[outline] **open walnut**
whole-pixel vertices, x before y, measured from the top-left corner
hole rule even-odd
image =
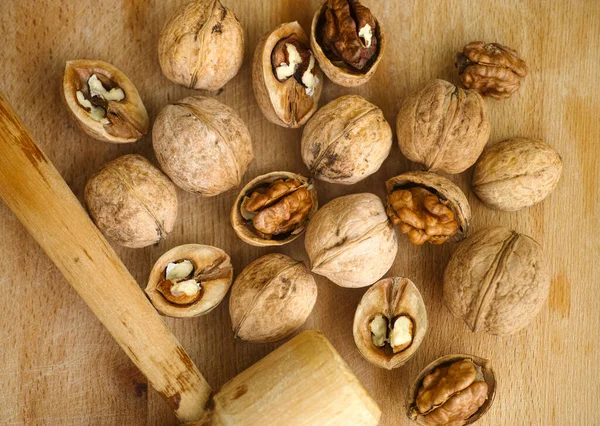
[[[493,401],[496,385],[494,373],[487,360],[469,355],[456,354],[445,356],[433,362],[424,369],[408,391],[407,399],[408,417],[420,424],[430,426],[460,426],[474,423],[488,410]]]
[[[318,203],[315,189],[311,181],[300,175],[287,172],[273,172],[257,177],[246,185],[239,195],[231,211],[231,222],[237,235],[244,241],[254,246],[267,246],[282,245],[292,241],[303,233],[310,217],[317,211]]]

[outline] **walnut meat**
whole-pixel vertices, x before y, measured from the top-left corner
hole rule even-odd
[[[247,266],[236,279],[232,288],[229,305],[230,314],[235,337],[255,343],[261,343],[278,341],[292,334],[302,326],[312,311],[317,297],[317,287],[313,277],[302,262],[278,253],[272,253],[259,258]]]
[[[550,285],[550,279],[541,248],[532,238],[503,227],[493,227],[478,231],[461,243],[450,259],[444,274],[443,295],[446,306],[457,317],[463,319],[473,332],[482,331],[497,335],[513,334],[528,325],[539,312],[548,296]]]
[[[176,189],[170,180],[147,160],[139,155],[125,155],[106,164],[94,175],[88,181],[85,188],[85,202],[91,217],[105,236],[119,245],[135,248],[145,247],[160,242],[173,229],[178,207]]]
[[[347,95],[336,99],[321,108],[308,122],[303,132],[301,146],[302,158],[307,167],[316,178],[329,182],[349,185],[364,179],[377,171],[390,153],[392,142],[392,131],[381,110],[358,95]]]
[[[456,61],[461,83],[466,89],[475,90],[485,96],[489,96],[498,99],[507,98],[520,88],[521,81],[527,74],[528,70],[524,61],[518,57],[518,53],[509,47],[496,43],[485,44],[482,40],[470,43],[464,47],[463,51],[457,54]]]
[[[338,197],[321,208],[314,216],[308,226],[305,237],[305,247],[311,262],[312,272],[325,276],[337,285],[344,287],[364,287],[372,284],[382,277],[392,266],[397,252],[397,240],[393,228],[386,215],[384,206],[376,194],[362,193]]]
[[[429,171],[440,171],[452,174],[461,173],[475,163],[487,143],[490,133],[490,127],[485,102],[477,92],[461,89],[444,80],[433,80],[409,95],[398,115],[396,125],[399,146],[405,157],[414,162],[421,164]]]
[[[187,98],[163,108],[155,121],[153,129],[153,145],[156,156],[163,170],[173,181],[178,186],[184,190],[204,196],[214,196],[240,185],[242,177],[253,158],[253,150],[249,132],[241,118],[229,107],[211,98],[196,96]]]
[[[528,207],[541,201],[549,195],[555,188],[562,174],[562,160],[559,154],[551,147],[542,141],[525,138],[514,138],[496,144],[485,150],[475,165],[472,181],[472,189],[481,201],[487,206],[498,210],[513,211]]]
[[[183,6],[172,15],[163,28],[160,35],[158,46],[158,52],[161,69],[164,75],[173,82],[192,89],[201,89],[213,91],[220,89],[237,74],[242,64],[244,53],[244,31],[234,14],[217,0],[195,0]]]

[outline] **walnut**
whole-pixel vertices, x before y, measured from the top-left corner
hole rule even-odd
[[[490,407],[495,395],[496,383],[494,374],[487,360],[469,355],[456,354],[442,357],[430,364],[424,369],[408,391],[407,399],[408,417],[421,425],[430,426],[460,426],[476,422]]]
[[[316,178],[329,182],[349,185],[364,179],[377,171],[389,154],[392,144],[392,131],[381,110],[360,96],[356,95],[348,95],[335,99],[324,106],[309,120],[302,134],[301,151],[303,160],[309,170]]]
[[[443,298],[448,309],[457,317],[463,319],[473,332],[482,331],[497,335],[506,335],[515,333],[530,323],[540,310],[548,296],[550,285],[550,279],[541,248],[532,238],[503,227],[494,227],[480,230],[462,242],[452,256],[445,270],[443,288]]]
[[[385,213],[385,209],[381,201],[375,194],[361,193],[338,197],[318,210],[307,227],[305,239],[305,247],[311,263],[312,272],[325,276],[338,285],[344,287],[363,287],[371,285],[383,276],[390,268],[394,262],[398,247],[395,232]]]
[[[276,246],[286,244],[298,238],[304,231],[309,220],[317,210],[318,206],[317,193],[311,181],[300,175],[283,171],[269,173],[255,178],[244,187],[233,205],[230,218],[233,227],[237,235],[246,243],[257,246]]]
[[[463,52],[457,53],[455,65],[458,69],[461,83],[466,89],[476,90],[484,96],[489,96],[497,99],[508,98],[519,89],[521,81],[528,73],[528,69],[524,61],[518,57],[517,51],[497,43],[486,44],[483,40],[470,43],[464,47]]]
[[[490,126],[487,113],[487,108],[483,99],[477,92],[461,89],[444,80],[433,80],[409,95],[397,117],[396,127],[399,146],[405,157],[412,161],[423,165],[428,171],[441,171],[451,174],[461,173],[475,163],[487,143],[490,133]]]
[[[344,86],[352,87],[366,83],[376,71],[385,50],[386,42],[381,23],[376,20],[369,8],[365,7],[359,0],[325,0],[314,15],[311,28],[311,46],[316,58],[325,74],[335,83]]]
[[[204,196],[214,196],[240,185],[243,176],[253,158],[253,150],[249,132],[241,118],[229,107],[211,98],[196,96],[186,98],[175,103],[165,106],[156,119],[153,128],[153,145],[156,156],[163,170],[173,181],[178,186],[184,190]]]
[[[481,201],[487,206],[498,210],[513,211],[528,207],[543,200],[554,190],[561,176],[563,167],[560,155],[551,147],[542,141],[526,138],[514,138],[496,144],[484,151],[475,166],[472,181],[472,189]]]
[[[85,189],[85,202],[91,217],[105,236],[116,243],[125,247],[138,248],[156,244],[167,236],[173,228],[177,214],[178,203],[175,186],[161,171],[140,155],[125,155],[106,164],[88,180]]]
[[[468,226],[471,216],[471,211],[466,196],[456,185],[447,179],[433,173],[415,171],[405,173],[390,179],[386,182],[387,194],[387,204],[386,211],[393,225],[400,225],[401,232],[408,235],[411,242],[416,245],[421,245],[428,241],[433,244],[441,244],[449,240],[456,241],[464,238],[468,231]]]
[[[354,316],[353,331],[354,340],[362,356],[377,367],[389,369],[396,368],[406,363],[417,351],[425,336],[428,326],[427,314],[423,300],[419,291],[412,281],[405,278],[395,277],[381,280],[368,289],[361,299]]]

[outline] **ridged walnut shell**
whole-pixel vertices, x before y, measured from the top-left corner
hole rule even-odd
[[[305,237],[305,248],[310,259],[312,272],[325,276],[339,286],[355,288],[369,286],[378,280],[392,267],[397,251],[397,239],[393,228],[387,217],[383,203],[376,195],[369,193],[362,193],[338,197],[319,209],[308,225]]]
[[[307,224],[318,209],[318,203],[317,192],[311,180],[299,174],[283,171],[276,171],[259,176],[250,181],[241,191],[236,200],[232,208],[230,215],[230,220],[234,230],[238,237],[243,241],[251,245],[260,247],[277,246],[284,245],[296,239],[304,233]],[[312,206],[305,223],[302,224],[291,233],[283,234],[270,239],[265,239],[253,228],[252,223],[244,218],[241,211],[242,203],[245,197],[249,195],[258,187],[275,181],[279,179],[294,179],[304,184],[311,194]]]
[[[166,77],[173,82],[192,89],[200,89],[215,91],[221,88],[238,73],[243,61],[244,51],[244,30],[234,14],[217,0],[195,0],[179,8],[170,18],[161,31],[158,46],[158,54],[161,70]]]
[[[184,190],[204,196],[214,196],[240,185],[242,178],[254,156],[249,131],[240,117],[229,107],[211,98],[197,96],[186,98],[175,103],[165,106],[156,119],[153,129],[153,143],[154,151],[163,171],[172,179],[175,184]]]
[[[324,13],[328,0],[325,0],[316,11],[312,21],[310,38],[311,48],[322,70],[333,83],[347,87],[354,87],[362,85],[368,82],[375,73],[380,63],[386,48],[386,37],[381,22],[376,19],[377,25],[375,30],[375,34],[378,40],[378,51],[375,58],[365,71],[354,70],[342,63],[338,63],[334,64],[326,55],[318,40],[317,31],[321,26]]]
[[[230,296],[229,307],[232,324],[235,337],[255,343],[275,342],[289,336],[301,328],[313,309],[317,296],[317,287],[314,279],[304,264],[285,255],[277,253],[272,253],[259,258],[244,268],[235,281]]]
[[[443,295],[446,306],[457,317],[463,319],[473,332],[483,331],[495,335],[507,335],[515,333],[529,324],[541,309],[548,296],[550,285],[550,281],[542,250],[539,244],[531,238],[504,227],[493,227],[480,230],[462,242],[452,256],[446,268],[444,276]]]
[[[172,183],[161,171],[140,155],[124,155],[106,164],[87,181],[84,197],[86,205],[91,217],[105,236],[112,241],[125,247],[140,248],[155,244],[164,239],[173,228],[177,215],[178,203],[176,189]]]
[[[471,219],[471,209],[466,196],[460,188],[451,181],[435,173],[418,171],[410,171],[394,177],[386,181],[386,189],[388,194],[398,189],[408,189],[414,187],[422,187],[430,191],[444,202],[452,210],[459,225],[459,232],[448,241],[459,241],[463,239],[467,236],[469,228],[469,223]]]
[[[162,255],[156,262],[151,271],[145,291],[153,305],[161,314],[172,317],[193,317],[207,314],[218,306],[226,295],[231,285],[233,277],[233,269],[229,255],[222,250],[212,246],[196,244],[187,244],[173,248]],[[158,289],[158,285],[165,279],[165,271],[169,263],[174,263],[182,260],[189,260],[193,265],[195,274],[204,270],[208,272],[209,278],[200,282],[200,298],[190,304],[180,305],[168,301]]]
[[[297,128],[304,125],[317,109],[323,86],[324,77],[316,61],[314,68],[316,77],[318,81],[312,94],[307,94],[305,87],[292,76],[281,83],[275,76],[271,61],[272,52],[279,41],[293,34],[305,45],[309,48],[309,40],[301,26],[296,22],[282,24],[262,37],[259,41],[254,54],[252,73],[253,87],[256,100],[265,117],[272,123],[289,128]]]
[[[442,368],[459,361],[465,360],[469,360],[481,368],[483,381],[487,384],[488,388],[487,398],[481,407],[462,424],[467,425],[477,422],[490,408],[493,403],[495,397],[497,385],[494,372],[492,368],[489,360],[477,356],[465,354],[451,354],[439,358],[425,367],[414,381],[408,390],[406,400],[406,408],[408,418],[423,426],[431,426],[423,417],[419,416],[416,407],[416,402],[418,391],[422,385],[423,379],[429,374],[438,368]]]
[[[428,321],[426,309],[421,294],[413,282],[406,278],[394,277],[380,280],[367,290],[361,299],[354,316],[353,331],[354,341],[362,356],[373,365],[390,370],[404,364],[416,353],[426,334],[428,326]],[[408,316],[412,322],[412,341],[406,349],[394,354],[389,347],[383,348],[373,345],[370,324],[377,314],[383,314],[390,324],[393,319],[399,316]]]
[[[461,173],[475,163],[489,139],[490,129],[486,104],[480,94],[474,91],[465,90],[443,80],[433,80],[411,93],[406,100],[397,117],[396,127],[399,146],[405,157],[414,162],[421,164],[429,171],[440,171],[452,174]]]
[[[323,106],[309,121],[303,131],[301,146],[302,158],[307,167],[316,178],[329,182],[350,185],[362,180],[376,172],[380,167],[389,154],[392,144],[392,131],[381,110],[376,106],[357,95],[347,95],[336,99]]]
[[[485,150],[477,162],[474,171],[472,181],[472,189],[481,201],[487,206],[498,210],[513,211],[528,207],[541,201],[549,195],[555,188],[562,174],[562,160],[560,155],[550,146],[539,140],[524,138],[514,138],[496,144]]]

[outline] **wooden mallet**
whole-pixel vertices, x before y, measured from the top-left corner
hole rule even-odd
[[[90,219],[77,199],[50,161],[39,148],[12,109],[0,93],[0,195],[6,203],[126,353],[173,410],[180,422],[190,424],[233,425],[264,425],[277,423],[283,425],[376,425],[381,415],[379,407],[327,339],[319,331],[307,331],[295,337],[224,385],[222,389],[214,393],[192,361],[149,302],[132,276]]]

